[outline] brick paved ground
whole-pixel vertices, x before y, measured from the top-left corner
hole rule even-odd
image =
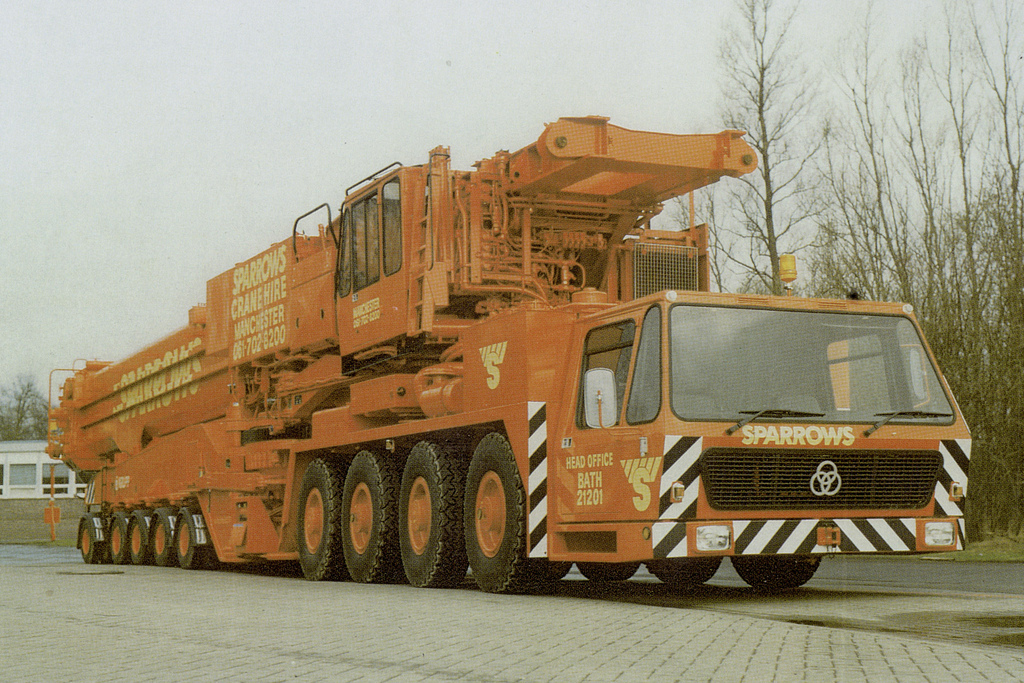
[[[431,590],[343,583],[310,583],[298,579],[236,572],[198,572],[150,567],[86,566],[65,550],[28,561],[0,565],[0,679],[7,681],[560,681],[942,681],[1012,681],[1024,678],[1024,653],[1018,649],[959,645],[867,631],[804,625],[710,611],[700,608],[650,606],[567,596],[493,596],[473,589]],[[817,607],[823,618],[833,610],[826,603]]]

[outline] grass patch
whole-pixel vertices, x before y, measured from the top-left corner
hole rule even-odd
[[[970,543],[966,550],[954,552],[923,555],[917,557],[924,559],[955,561],[986,562],[1024,562],[1024,543],[1008,538],[997,537]]]
[[[1,545],[20,545],[42,547],[77,547],[77,539],[59,539],[55,541],[43,540],[6,540],[0,541]]]

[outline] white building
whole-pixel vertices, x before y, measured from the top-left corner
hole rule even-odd
[[[0,441],[0,499],[31,498],[50,498],[51,465],[53,465],[54,497],[59,498],[70,498],[84,495],[86,484],[76,481],[75,472],[62,462],[51,458],[45,452],[46,440],[35,440],[31,441]]]

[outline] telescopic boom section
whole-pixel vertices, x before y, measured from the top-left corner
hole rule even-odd
[[[663,202],[718,181],[723,176],[737,177],[757,169],[756,155],[740,131],[728,130],[716,134],[682,135],[635,131],[609,124],[606,117],[561,118],[547,127],[536,142],[514,153],[501,152],[476,164],[477,172],[456,174],[454,191],[457,208],[454,226],[455,259],[453,295],[505,290],[505,296],[521,294],[550,303],[564,301],[574,292],[590,287],[605,291],[613,301],[635,298],[633,258],[637,245],[623,244],[626,235],[645,241],[640,231],[650,227],[650,219],[661,211]],[[706,232],[701,229],[656,235],[660,245],[693,249],[693,262],[706,258]],[[666,282],[662,288],[706,289],[706,277],[694,277],[688,281]]]
[[[563,118],[548,126],[537,142],[514,154],[510,160],[510,175],[507,190],[514,195],[537,198],[556,194],[562,196],[583,195],[648,207],[715,182],[723,176],[736,177],[756,170],[756,157],[752,149],[742,138],[744,132],[731,130],[705,135],[682,135],[636,131],[608,124],[605,117]]]

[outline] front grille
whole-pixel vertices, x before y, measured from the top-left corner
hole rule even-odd
[[[702,478],[711,507],[721,510],[869,509],[919,509],[930,501],[942,461],[938,451],[811,450],[723,449],[708,449],[702,456]],[[833,463],[840,479],[831,481],[840,485],[834,495],[814,495],[812,481],[819,469],[827,475],[834,469],[824,461]],[[830,482],[826,476],[818,478],[818,493]]]
[[[694,247],[674,245],[636,244],[634,251],[634,299],[665,290],[697,290],[699,285],[698,278],[698,250]]]

